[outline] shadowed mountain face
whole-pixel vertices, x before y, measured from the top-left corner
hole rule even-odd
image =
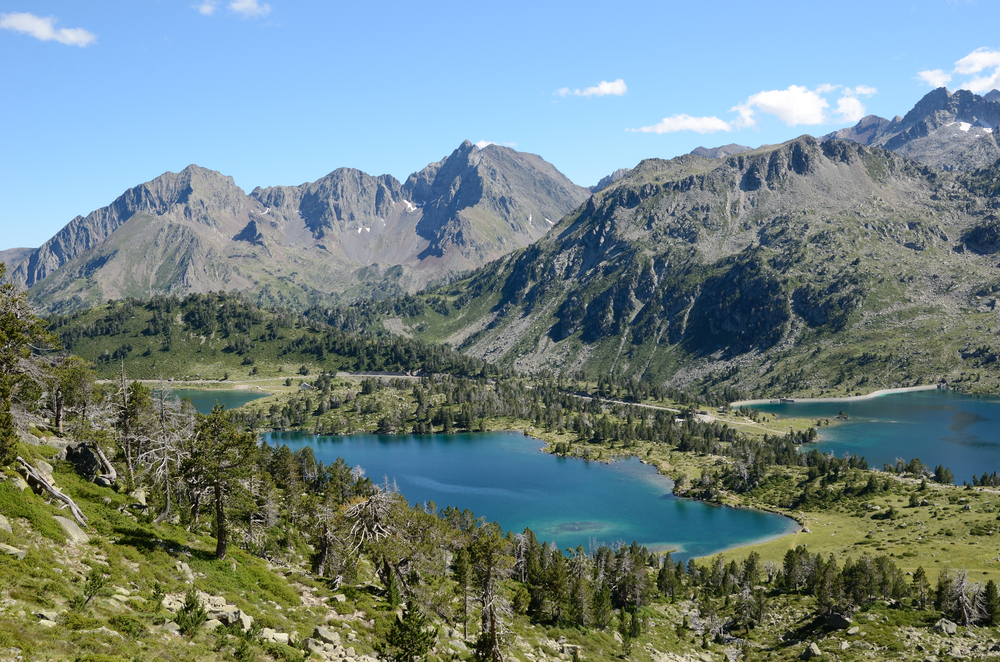
[[[998,224],[1000,164],[971,177],[939,172],[894,153],[849,142],[803,137],[783,145],[750,151],[722,160],[687,155],[669,161],[649,160],[590,199],[538,242],[483,268],[452,288],[473,293],[475,302],[457,318],[423,324],[425,332],[444,338],[471,354],[526,370],[588,368],[602,374],[642,375],[679,384],[716,379],[753,391],[767,384],[782,357],[781,370],[804,371],[821,382],[871,347],[873,362],[889,361],[886,378],[890,384],[918,374],[917,358],[932,342],[942,358],[971,340],[957,330],[941,350],[941,325],[966,324],[965,313],[991,304],[990,283],[1000,282],[993,251],[1000,250]]]
[[[410,291],[460,270],[468,270],[531,242],[588,197],[589,190],[576,186],[540,157],[493,144],[481,150],[467,141],[448,157],[411,176],[404,185],[389,175],[374,177],[353,169],[341,168],[313,183],[256,189],[248,195],[227,176],[193,165],[178,173],[168,173],[126,192],[109,206],[75,219],[41,247],[25,255],[10,254],[10,278],[30,288],[32,298],[52,310],[70,309],[110,298],[237,289],[256,291],[263,302],[301,307],[332,297],[395,294]]]
[[[982,97],[967,90],[959,90],[953,93],[942,87],[929,92],[903,117],[896,117],[890,120],[874,116],[866,116],[857,125],[828,134],[822,140],[837,139],[854,141],[865,145],[883,147],[931,166],[947,170],[970,171],[989,165],[1000,158],[997,129],[1000,124],[1000,91],[995,90]]]

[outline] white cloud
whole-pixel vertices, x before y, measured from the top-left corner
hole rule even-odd
[[[571,96],[596,97],[610,96],[623,96],[627,91],[627,87],[623,79],[618,79],[610,82],[606,81],[601,81],[598,85],[582,89],[572,89],[565,87],[558,90],[554,93],[562,97]]]
[[[980,48],[961,59],[956,62],[954,72],[965,75],[978,73],[986,69],[1000,66],[1000,51],[990,51],[984,48]]]
[[[952,76],[940,69],[933,70],[928,70],[919,72],[917,77],[932,87],[936,88],[946,86],[951,80]]]
[[[844,95],[838,100],[836,112],[840,120],[851,123],[855,123],[864,117],[866,109],[858,98]]]
[[[56,19],[52,17],[39,17],[29,13],[13,13],[9,14],[0,14],[0,28],[6,29],[30,35],[42,41],[49,41],[54,40],[66,45],[84,47],[96,41],[96,35],[81,28],[65,28],[55,29],[54,24]]]
[[[702,134],[756,127],[757,113],[773,115],[789,126],[826,124],[836,121],[855,122],[864,117],[866,110],[859,97],[868,97],[877,93],[877,89],[866,85],[851,87],[823,83],[812,90],[804,86],[791,85],[786,90],[766,90],[753,95],[728,110],[739,115],[730,121],[715,116],[695,117],[685,114],[673,115],[654,125],[638,128],[630,131],[662,134],[680,131],[694,131]],[[842,93],[833,112],[829,112],[831,103],[824,95],[838,90]]]
[[[263,4],[259,3],[258,0],[233,0],[228,6],[230,10],[242,15],[244,18],[257,16],[262,17],[270,13],[271,9],[270,5],[265,3]]]
[[[218,6],[217,0],[205,0],[204,2],[193,6],[200,14],[207,16],[212,16],[217,10]]]
[[[823,124],[826,120],[825,109],[829,107],[829,102],[818,93],[803,86],[792,85],[785,90],[762,91],[749,97],[746,101],[732,110],[741,110],[741,118],[744,114],[743,107],[774,115],[789,126]],[[751,126],[753,123],[752,114],[748,114]]]
[[[665,118],[657,124],[630,130],[634,132],[654,133],[659,134],[683,131],[692,131],[703,134],[732,130],[733,126],[729,123],[715,116],[707,117],[695,117],[684,114],[680,114]]]
[[[955,74],[963,76],[974,76],[957,85],[957,89],[966,89],[976,93],[984,93],[996,88],[1000,88],[1000,51],[980,48],[955,62],[955,66],[951,72],[947,73],[941,69],[922,71],[918,73],[918,78],[934,87],[941,87],[950,82]]]
[[[853,88],[845,88],[844,93],[849,96],[858,96],[869,97],[877,93],[877,89],[866,85],[859,85]]]
[[[960,87],[976,93],[987,92],[996,88],[1000,88],[1000,51],[990,51],[984,48],[980,48],[956,62],[955,73],[966,75],[977,74],[986,71],[985,75],[977,76],[963,83]]]
[[[490,141],[481,140],[473,144],[475,144],[480,150],[490,145],[497,145],[511,147],[511,148],[516,147],[517,143],[515,142],[511,142],[499,143]]]

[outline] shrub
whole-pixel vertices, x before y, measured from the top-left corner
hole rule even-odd
[[[21,491],[14,487],[10,481],[1,481],[0,486],[0,512],[4,513],[8,518],[23,518],[28,520],[35,531],[48,538],[62,544],[66,539],[66,535],[62,528],[53,518],[54,509],[46,505],[42,500],[29,490]]]
[[[195,589],[192,587],[186,592],[184,604],[177,614],[175,620],[182,634],[192,638],[195,633],[207,620],[207,613],[197,596]]]
[[[145,626],[138,618],[129,614],[116,614],[109,619],[109,624],[111,628],[122,634],[134,639],[139,638],[148,632]]]

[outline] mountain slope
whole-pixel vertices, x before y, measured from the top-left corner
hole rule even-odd
[[[19,247],[0,251],[0,263],[4,263],[13,265],[17,265],[28,257],[34,249]]]
[[[886,386],[956,375],[977,342],[988,346],[974,362],[991,354],[996,343],[988,328],[993,289],[1000,289],[993,252],[999,251],[997,165],[970,178],[940,173],[898,155],[849,142],[803,137],[780,146],[751,151],[720,161],[688,155],[668,161],[646,160],[627,176],[595,196],[539,242],[482,269],[445,292],[471,294],[473,302],[445,317],[430,312],[410,321],[413,329],[458,345],[468,353],[523,370],[587,368],[605,374],[643,375],[677,384],[718,382],[752,393],[776,388],[803,391],[856,387],[862,379],[877,379]]]
[[[708,158],[724,158],[748,151],[753,148],[732,143],[724,146],[711,148],[707,148],[700,146],[691,151],[691,154]]]
[[[450,156],[414,174],[403,184],[389,175],[374,177],[353,169],[341,168],[312,183],[242,191],[228,176],[196,166],[162,176],[127,191],[109,206],[73,220],[47,243],[13,263],[10,278],[30,288],[32,298],[50,310],[67,310],[115,297],[251,289],[266,303],[302,307],[340,296],[376,296],[411,291],[456,272],[476,267],[541,237],[553,223],[585,200],[590,190],[576,186],[540,157],[493,145],[481,150],[467,141]]]
[[[934,167],[949,170],[969,171],[989,165],[1000,158],[996,129],[1000,124],[1000,91],[996,90],[982,97],[967,90],[959,90],[953,93],[942,87],[929,92],[904,116],[888,120],[875,116],[866,116],[857,125],[825,135],[822,140],[836,139],[849,140],[871,146],[883,147]]]

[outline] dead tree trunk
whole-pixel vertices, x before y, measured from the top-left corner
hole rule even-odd
[[[54,498],[64,503],[70,510],[77,522],[82,526],[87,526],[87,522],[86,518],[74,501],[49,482],[35,467],[31,465],[18,455],[17,459],[20,463],[29,481],[34,483]]]

